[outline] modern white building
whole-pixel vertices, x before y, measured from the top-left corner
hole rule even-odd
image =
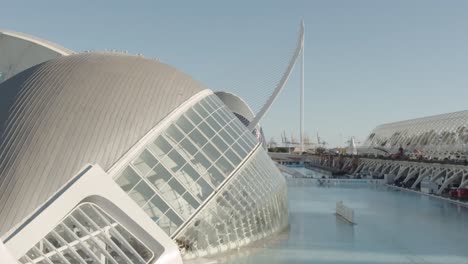
[[[26,69],[48,60],[59,57],[73,54],[74,52],[59,45],[33,36],[22,33],[4,30],[0,30],[0,83],[5,80]]]
[[[414,152],[427,157],[442,159],[456,159],[466,155],[468,152],[468,111],[456,112],[420,118],[408,120],[385,124],[378,126],[373,130],[364,143],[362,151],[369,153],[378,153],[381,149],[390,152],[395,152],[401,147],[408,153]]]
[[[0,236],[8,252],[20,263],[64,264],[111,263],[180,263],[185,259],[217,254],[246,245],[280,231],[288,225],[288,211],[285,179],[262,147],[260,133],[249,131],[246,126],[254,116],[243,100],[234,95],[221,92],[215,93],[180,71],[163,63],[140,56],[111,53],[88,53],[76,54],[70,50],[58,55],[36,56],[36,52],[49,48],[48,43],[21,37],[10,41],[27,41],[39,46],[29,61],[29,54],[0,64],[19,65],[16,70],[0,70],[7,73],[5,81],[0,84]],[[1,55],[6,46],[1,45]]]

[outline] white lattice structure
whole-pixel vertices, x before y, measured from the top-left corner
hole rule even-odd
[[[369,179],[376,178],[383,179],[387,176],[386,183],[398,183],[403,186],[413,189],[420,190],[424,188],[424,184],[431,183],[435,188],[435,193],[439,195],[447,191],[451,188],[468,188],[468,166],[457,164],[451,164],[431,162],[411,161],[387,159],[367,158],[345,157],[336,156],[334,157],[324,157],[315,155],[307,157],[306,166],[317,168],[324,168],[346,171],[350,177],[369,178]]]
[[[380,150],[395,152],[401,147],[408,153],[415,152],[421,153],[423,156],[441,159],[463,159],[468,150],[467,146],[468,142],[468,111],[462,111],[450,113],[385,124],[381,125],[375,128],[361,147],[361,153],[382,153]]]

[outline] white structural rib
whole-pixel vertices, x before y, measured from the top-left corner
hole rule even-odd
[[[36,37],[21,33],[3,30],[0,30],[0,83],[23,71],[31,67],[49,60],[60,57],[74,54],[74,52],[59,45]]]
[[[12,38],[23,40],[36,45],[41,46],[52,51],[64,56],[70,55],[75,53],[75,52],[69,49],[63,47],[57,44],[37,37],[23,33],[6,30],[0,29],[0,35],[10,36]]]
[[[300,99],[300,147],[301,153],[304,152],[304,73],[305,53],[304,55],[305,49],[304,45],[305,37],[303,34],[302,44],[301,61],[301,82],[300,86],[301,90]],[[304,31],[304,24],[302,20],[301,26],[302,24],[302,28]]]
[[[252,132],[264,116],[286,84],[297,60],[303,49],[304,43],[304,24],[302,20],[300,27],[299,37],[298,40],[295,52],[292,57],[289,64],[280,81],[274,91],[270,96],[266,102],[259,111],[247,128]]]

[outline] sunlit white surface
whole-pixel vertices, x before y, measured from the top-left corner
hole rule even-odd
[[[468,263],[468,253],[466,249],[468,245],[468,209],[429,197],[413,193],[396,191],[384,187],[346,186],[320,187],[305,180],[298,180],[289,183],[290,230],[281,234],[273,240],[257,244],[246,249],[239,249],[235,254],[202,261],[204,263],[289,263],[316,263],[320,264],[357,263],[440,263],[455,264]],[[341,200],[355,210],[356,225],[351,225],[334,215],[335,202]]]

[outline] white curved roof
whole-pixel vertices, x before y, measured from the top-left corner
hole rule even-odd
[[[468,110],[419,118],[384,124],[377,126],[368,137],[362,146],[369,149],[368,151],[373,152],[372,149],[381,148],[393,151],[402,146],[407,152],[416,150],[427,156],[435,157],[443,159],[453,153],[462,153],[465,155],[468,142]]]
[[[108,54],[86,53],[54,59],[28,69],[0,84],[0,145],[0,232],[0,236],[29,214],[55,192],[87,163],[96,164],[107,170],[141,138],[179,105],[206,88],[178,70],[162,63],[141,57],[121,54]]]
[[[218,91],[214,93],[220,98],[220,99],[238,118],[247,128],[250,123],[255,117],[254,113],[246,102],[240,97],[232,93],[223,91]],[[257,125],[256,129],[254,134],[259,141],[262,142],[263,147],[266,149],[267,145],[263,131],[260,125]]]
[[[74,52],[58,45],[42,39],[22,33],[4,30],[0,30],[0,81],[5,80],[26,69],[33,66],[48,60],[62,56],[72,55]]]
[[[254,114],[253,112],[248,105],[243,99],[236,95],[228,92],[220,91],[215,92],[215,93],[231,111],[241,115],[250,121],[254,118]]]

